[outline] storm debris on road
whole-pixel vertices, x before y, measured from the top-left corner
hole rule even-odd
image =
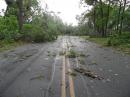
[[[69,71],[65,74],[67,74],[71,76],[76,77],[77,75],[75,71]]]
[[[82,51],[80,54],[79,52],[79,57],[86,57],[86,56]]]
[[[51,57],[55,57],[57,55],[55,54],[57,53],[48,51],[47,54],[48,52],[47,56]]]
[[[60,51],[59,54],[59,56],[61,56],[65,55],[65,51]]]
[[[69,47],[76,47],[76,45],[72,45]]]
[[[88,70],[85,69],[80,67],[81,68],[74,68],[75,71],[79,73],[84,75],[85,76],[95,79],[102,80],[104,78],[98,75],[92,71]]]
[[[40,80],[44,79],[44,76],[43,75],[39,75],[37,76],[36,76],[30,79],[31,80],[37,80],[35,79]]]
[[[85,65],[85,60],[83,58],[79,58],[78,61],[81,65]]]
[[[76,58],[78,54],[77,55],[77,51],[76,53],[75,51],[71,49],[71,50],[67,52],[67,57],[70,58]]]
[[[94,60],[93,59],[89,65],[98,65],[96,61]]]

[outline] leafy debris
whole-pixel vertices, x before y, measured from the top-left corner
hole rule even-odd
[[[67,53],[67,57],[70,58],[76,58],[78,54],[73,50],[72,49],[68,52]]]
[[[37,80],[35,79],[40,80],[41,80],[45,77],[43,75],[39,75],[30,79],[31,80]]]
[[[64,51],[60,51],[59,54],[61,56],[65,55],[65,52]]]
[[[76,76],[77,76],[76,72],[74,71],[68,71],[67,74],[75,77]]]

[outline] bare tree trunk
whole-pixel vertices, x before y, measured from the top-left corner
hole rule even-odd
[[[109,1],[107,12],[107,16],[106,23],[105,33],[108,33],[108,24],[109,20],[110,8],[110,4],[111,4],[110,0]]]
[[[96,12],[95,8],[96,4],[96,1],[94,1],[94,9],[93,14],[93,18],[94,30],[95,32],[97,29],[96,24]],[[97,32],[98,32],[99,31],[97,31]]]
[[[94,31],[96,31],[96,26],[95,28],[96,25],[95,20],[96,22],[95,14],[95,10],[94,8],[93,15],[93,21],[94,27]]]
[[[104,30],[104,24],[103,17],[104,19],[103,12],[103,7],[102,0],[100,0],[100,9],[101,13],[102,23],[101,22],[102,26],[101,29],[102,37],[106,36],[105,35]]]
[[[116,31],[119,32],[119,30],[120,18],[122,6],[122,1],[120,1],[120,3],[118,15],[117,23],[117,27]]]
[[[121,17],[121,21],[120,26],[119,34],[122,34],[123,22],[124,18],[124,14],[126,6],[126,0],[124,0],[124,4],[122,13]]]

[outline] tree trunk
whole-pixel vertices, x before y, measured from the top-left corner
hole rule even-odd
[[[16,3],[17,1],[18,11],[17,17],[19,26],[19,32],[22,32],[24,19],[23,18],[24,13],[23,10],[23,0],[17,0]]]
[[[102,37],[105,37],[104,28],[104,24],[103,17],[104,19],[103,13],[103,9],[102,0],[100,0],[100,7],[101,15],[100,13],[102,20],[101,26],[102,24],[101,29]]]
[[[124,4],[122,13],[121,17],[121,21],[120,26],[119,34],[122,34],[123,22],[124,18],[124,14],[126,6],[126,0],[124,0]]]
[[[118,15],[117,23],[117,27],[116,31],[119,32],[119,30],[120,18],[122,6],[121,1],[120,2],[120,3]]]
[[[109,1],[107,12],[107,17],[106,22],[105,33],[108,33],[108,24],[109,20],[110,8],[110,4],[111,4],[110,0]]]
[[[93,21],[94,27],[94,31],[96,31],[96,21],[95,14],[95,10],[94,8],[93,15]]]
[[[94,1],[94,9],[93,14],[93,18],[94,30],[95,32],[97,30],[96,23],[96,12],[95,8],[96,4],[96,1]]]

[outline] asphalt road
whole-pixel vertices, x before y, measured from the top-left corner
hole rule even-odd
[[[0,53],[0,97],[130,97],[130,56],[114,50],[111,48],[103,47],[91,42],[83,40],[79,37],[69,36],[60,36],[56,41],[52,42],[45,43],[39,44],[30,44],[19,47],[13,50]],[[69,56],[72,52],[75,56],[71,58]]]

